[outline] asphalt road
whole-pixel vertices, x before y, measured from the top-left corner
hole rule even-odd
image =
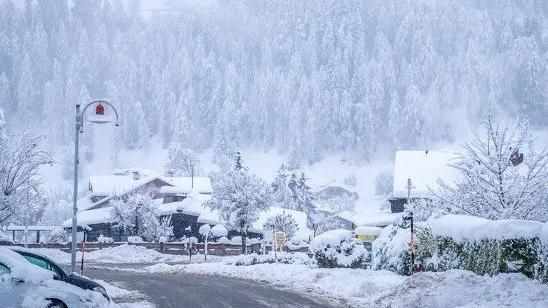
[[[277,289],[266,284],[244,280],[204,275],[182,274],[150,274],[102,269],[89,268],[84,274],[90,278],[103,280],[130,290],[136,290],[145,295],[147,301],[154,303],[157,308],[184,308],[213,307],[217,308],[226,307],[246,308],[273,307],[304,307],[325,308],[342,307],[310,298],[294,293]]]

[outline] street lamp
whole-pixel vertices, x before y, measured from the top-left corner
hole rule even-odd
[[[87,121],[98,124],[104,124],[112,122],[114,119],[105,117],[104,112],[104,105],[108,106],[115,112],[115,125],[119,127],[119,118],[117,110],[111,103],[103,99],[100,99],[89,102],[81,111],[80,104],[76,104],[76,112],[75,117],[76,123],[75,127],[74,169],[73,200],[72,232],[71,255],[71,271],[76,272],[76,247],[77,225],[77,214],[78,210],[77,206],[78,192],[78,175],[79,153],[79,134],[83,132],[85,111],[94,104],[95,108],[95,113],[90,119],[89,116]]]

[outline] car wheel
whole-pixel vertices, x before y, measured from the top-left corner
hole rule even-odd
[[[48,304],[47,308],[67,308],[67,305],[65,303],[58,299],[49,299],[50,303]]]

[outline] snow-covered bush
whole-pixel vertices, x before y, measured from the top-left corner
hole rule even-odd
[[[100,243],[107,244],[114,243],[114,242],[113,238],[104,236],[103,234],[100,234],[97,241]],[[128,240],[129,242],[129,239]]]
[[[389,225],[382,230],[376,240],[372,244],[372,268],[378,270],[389,270],[403,275],[410,273],[410,266],[411,262],[409,253],[408,252],[408,243],[410,239],[410,233],[409,229],[400,228],[398,225]]]
[[[230,265],[242,266],[246,266],[265,263],[275,263],[292,264],[307,265],[311,265],[315,264],[315,259],[311,258],[305,253],[295,253],[279,252],[275,254],[273,253],[262,255],[258,255],[254,253],[246,255],[241,255],[233,257],[227,258],[224,261],[225,264]]]
[[[225,226],[218,224],[220,225],[215,225],[215,226],[211,228],[210,232],[212,237],[217,238],[219,238],[227,236],[228,232],[228,231]]]
[[[363,245],[358,244],[352,235],[351,231],[342,229],[338,229],[325,232],[314,238],[311,242],[309,248],[310,252],[313,253],[318,263],[319,267],[335,268],[336,267],[359,268],[364,267],[369,254]]]
[[[494,275],[507,272],[520,272],[530,278],[538,278],[542,280],[545,274],[546,254],[541,243],[541,231],[543,224],[535,221],[515,220],[503,220],[493,221],[476,217],[460,215],[446,215],[434,220],[417,225],[416,234],[417,241],[415,254],[416,262],[421,264],[424,271],[446,271],[452,269],[459,269],[468,270],[480,275]],[[410,261],[410,254],[407,249],[410,238],[409,229],[393,225],[385,228],[373,245],[373,268],[378,269],[386,269],[402,274],[409,274],[411,266]]]

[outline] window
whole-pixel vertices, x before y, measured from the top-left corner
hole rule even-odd
[[[54,272],[54,276],[57,278],[61,278],[63,276],[62,275],[57,267],[53,265],[49,262],[43,259],[28,255],[24,255],[25,258],[31,263],[47,270]]]
[[[5,265],[1,263],[0,264],[0,276],[10,274],[11,272],[9,268]]]

